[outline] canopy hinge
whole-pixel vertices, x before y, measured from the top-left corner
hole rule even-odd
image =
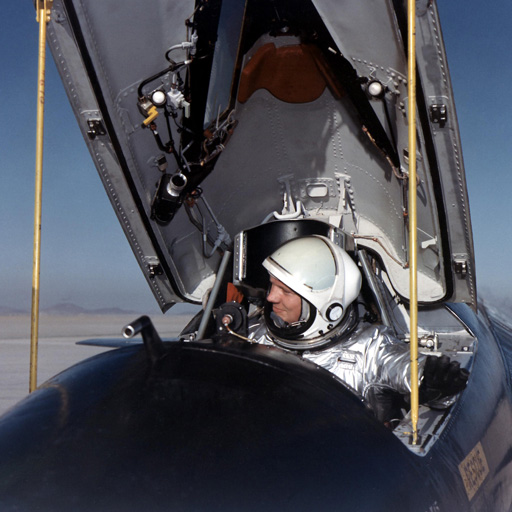
[[[106,135],[106,130],[102,122],[102,120],[98,119],[88,119],[87,122],[89,129],[87,132],[87,134],[90,140],[94,140],[97,136],[101,136]]]
[[[460,277],[465,278],[467,274],[468,270],[468,259],[463,256],[454,256],[453,261],[454,269],[455,273],[459,275]]]
[[[445,104],[434,104],[429,107],[430,119],[432,123],[439,124],[439,127],[442,128],[444,127],[447,121],[447,108]]]

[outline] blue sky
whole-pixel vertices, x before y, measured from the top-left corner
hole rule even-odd
[[[89,308],[116,306],[151,313],[160,311],[136,262],[100,182],[76,123],[51,57],[48,52],[46,83],[41,282],[41,308],[61,302],[70,302]],[[510,12],[510,0],[496,0],[492,2],[441,0],[439,6],[459,119],[470,199],[477,264],[478,290],[490,290],[503,297],[507,296],[512,284],[509,259],[512,237],[512,199],[512,148],[509,124],[511,98],[509,86],[512,82]],[[0,307],[29,308],[31,299],[37,62],[38,27],[31,0],[17,0],[3,5],[0,36],[2,73],[0,88],[2,98],[0,131],[1,165],[0,209]]]
[[[62,302],[70,302],[89,308],[117,306],[145,312],[160,311],[138,266],[101,184],[66,97],[51,56],[48,50],[46,79],[41,274],[40,301],[41,309]],[[38,27],[32,2],[19,0],[6,3],[0,34],[2,69],[1,94],[6,100],[1,107],[0,137],[2,156],[2,184],[0,192],[0,257],[0,306],[30,308],[32,282],[33,206],[34,197]]]

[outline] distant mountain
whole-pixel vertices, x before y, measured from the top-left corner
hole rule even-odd
[[[27,314],[27,311],[22,309],[18,309],[6,306],[0,306],[0,315],[10,316],[21,315]]]
[[[131,310],[125,310],[118,308],[109,308],[87,309],[71,303],[61,303],[53,306],[41,309],[41,312],[52,315],[70,315],[68,316],[77,315],[114,315],[125,314],[136,315],[141,313]]]
[[[86,309],[71,303],[61,303],[49,307],[41,308],[41,313],[51,314],[70,315],[74,315],[87,314],[88,312]]]
[[[72,303],[60,303],[58,304],[40,309],[40,314],[69,316],[78,315],[131,315],[135,316],[145,314],[156,314],[138,310],[138,311],[112,307],[92,309],[85,308]],[[186,303],[181,304],[176,304],[168,313],[168,315],[179,314],[192,314],[199,310],[198,306],[193,305]],[[14,308],[0,305],[0,315],[10,316],[30,314],[30,310]]]
[[[124,310],[120,308],[107,308],[89,309],[70,303],[62,303],[40,309],[40,314],[73,316],[74,315],[140,315],[141,312],[130,310]],[[30,314],[30,309],[19,309],[0,305],[0,315],[12,316],[19,315],[25,315]]]

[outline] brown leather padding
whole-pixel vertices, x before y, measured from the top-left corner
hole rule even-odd
[[[242,303],[244,296],[242,292],[232,283],[228,281],[227,285],[226,296],[226,302],[235,302]]]
[[[280,101],[291,103],[310,103],[320,97],[327,85],[333,86],[331,77],[326,73],[327,67],[319,50],[315,46],[301,44],[276,48],[273,43],[268,43],[260,48],[243,69],[241,75],[238,96],[238,102],[245,103],[255,91],[262,88],[267,90]]]

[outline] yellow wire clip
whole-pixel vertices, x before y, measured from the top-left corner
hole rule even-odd
[[[156,106],[153,105],[148,111],[148,115],[147,118],[143,121],[143,125],[147,127],[148,126],[149,126],[154,119],[160,114],[157,110]]]

